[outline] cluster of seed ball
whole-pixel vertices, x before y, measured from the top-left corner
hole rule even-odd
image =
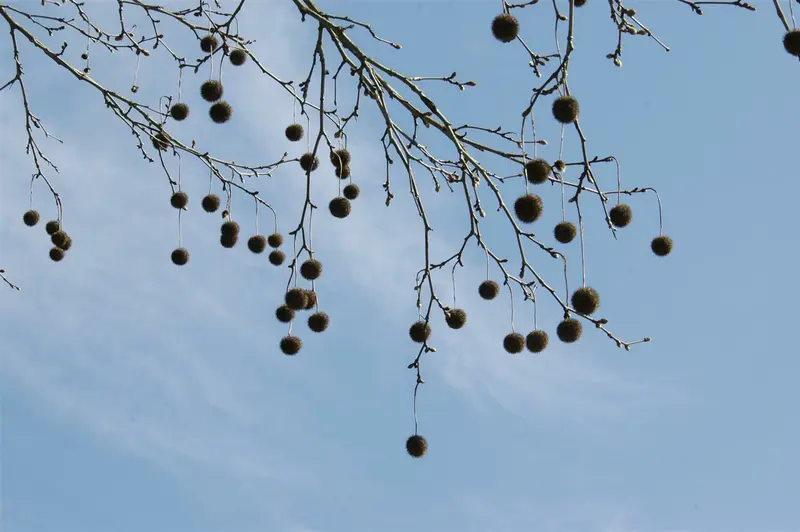
[[[56,262],[60,261],[66,256],[66,251],[71,248],[72,240],[70,236],[63,230],[58,220],[51,220],[45,224],[45,229],[50,238],[53,245],[49,252],[50,259]],[[40,220],[40,216],[37,211],[32,209],[27,211],[23,215],[23,221],[27,227],[31,227],[36,226]]]
[[[290,323],[295,317],[296,311],[309,310],[317,307],[317,296],[314,291],[295,287],[287,291],[284,298],[284,303],[276,311],[276,318],[283,323]],[[301,264],[299,270],[302,277],[307,280],[312,281],[319,279],[322,274],[322,264],[317,260],[310,258]],[[311,332],[320,333],[326,330],[329,324],[329,314],[318,310],[311,314],[306,322]],[[303,345],[300,338],[291,334],[282,338],[279,345],[282,352],[287,355],[294,355],[298,353]]]

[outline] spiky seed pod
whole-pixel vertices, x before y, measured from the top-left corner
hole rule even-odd
[[[276,317],[279,321],[283,323],[287,323],[291,322],[294,318],[295,314],[294,310],[285,305],[281,305],[283,306],[278,307],[276,311]]]
[[[349,178],[351,174],[350,166],[346,166],[342,168],[337,167],[336,169],[335,167],[335,176],[343,180]]]
[[[319,160],[314,154],[309,152],[302,155],[299,160],[300,165],[302,169],[306,172],[314,171],[318,168],[319,164]]]
[[[431,329],[430,325],[423,321],[420,321],[413,323],[409,330],[409,334],[411,338],[414,342],[421,343],[425,342],[429,337],[431,333]]]
[[[426,439],[423,437],[415,434],[407,439],[406,445],[406,449],[409,455],[415,458],[420,458],[426,454],[428,447]]]
[[[594,289],[590,287],[583,287],[576,290],[573,294],[571,298],[572,307],[578,312],[586,315],[590,315],[596,311],[600,303],[599,293]]]
[[[564,124],[572,123],[576,120],[579,114],[579,105],[576,99],[570,96],[565,95],[557,98],[554,102],[552,108],[552,112],[555,119]]]
[[[63,249],[64,246],[68,237],[66,233],[62,230],[59,230],[51,235],[51,241],[54,246],[58,247]]]
[[[316,260],[310,259],[312,260],[307,260],[301,265],[300,269],[300,273],[302,277],[308,280],[315,280],[319,278],[322,272],[322,266],[320,262]]]
[[[261,235],[254,235],[248,239],[247,245],[249,250],[253,253],[258,254],[262,253],[266,247],[266,238]]]
[[[329,322],[329,318],[327,314],[323,312],[317,312],[308,317],[308,325],[310,329],[314,332],[320,333],[326,330],[328,326]]]
[[[661,236],[656,237],[652,240],[651,244],[651,248],[654,254],[661,257],[666,256],[671,252],[673,246],[673,242],[671,238],[667,236]]]
[[[209,102],[214,102],[221,99],[223,94],[223,87],[220,81],[214,80],[208,80],[202,84],[200,89],[201,95],[203,99]]]
[[[458,329],[462,328],[465,324],[467,320],[467,316],[465,311],[461,309],[451,309],[446,316],[446,322],[449,327],[453,329]]]
[[[64,241],[64,246],[61,248],[65,251],[67,251],[71,248],[72,244],[72,239],[67,234],[67,238],[65,242]]]
[[[300,141],[303,137],[304,133],[304,129],[302,125],[297,123],[293,123],[286,127],[285,134],[286,138],[291,142],[295,142]]]
[[[554,164],[554,168],[559,172],[564,172],[566,168],[566,164],[561,160],[559,158]]]
[[[183,121],[188,117],[189,113],[189,106],[185,103],[177,103],[171,107],[170,112],[170,116],[177,121]]]
[[[359,196],[360,190],[357,185],[351,183],[344,187],[343,192],[344,197],[350,200],[355,200]]]
[[[268,245],[273,248],[277,248],[281,246],[283,242],[283,236],[278,233],[274,233],[268,236],[267,241]]]
[[[515,16],[506,13],[495,16],[492,22],[491,29],[494,37],[501,42],[507,43],[516,39],[519,33],[519,23]]]
[[[547,347],[549,340],[548,334],[542,330],[535,330],[526,335],[526,346],[529,351],[535,353],[542,352]]]
[[[200,46],[202,51],[206,53],[210,53],[217,49],[219,45],[219,41],[215,36],[211,35],[207,35],[200,39]]]
[[[554,235],[557,241],[563,244],[569,243],[575,238],[577,231],[575,225],[570,222],[563,221],[556,225],[554,229]]]
[[[240,227],[237,221],[229,220],[224,222],[221,226],[220,230],[222,235],[233,235],[238,236],[240,231]]]
[[[159,132],[152,137],[152,143],[155,149],[162,151],[166,151],[170,145],[170,141],[168,136],[163,132]]]
[[[224,123],[228,121],[231,117],[232,113],[232,108],[226,101],[220,101],[215,103],[210,107],[209,111],[209,115],[212,120],[216,123]]]
[[[24,213],[23,217],[23,221],[26,226],[32,227],[36,225],[40,220],[40,216],[38,212],[34,210],[29,210]]]
[[[188,195],[184,192],[180,191],[175,193],[171,196],[170,203],[173,207],[177,209],[181,209],[185,208],[188,203]]]
[[[220,242],[222,246],[229,249],[234,247],[238,241],[238,234],[222,234],[220,237]]]
[[[172,262],[177,265],[182,266],[188,263],[189,259],[189,252],[184,248],[178,248],[173,251],[171,255]]]
[[[335,197],[329,204],[329,209],[331,213],[334,217],[342,219],[346,217],[350,214],[351,208],[350,202],[347,198],[341,197]]]
[[[342,168],[349,165],[351,160],[351,156],[349,151],[345,149],[338,149],[331,152],[330,157],[331,162],[335,168]]]
[[[540,197],[534,194],[527,194],[522,196],[521,196],[515,201],[514,208],[518,219],[524,223],[531,223],[537,220],[541,216],[543,208],[542,201]]]
[[[235,49],[230,52],[229,58],[230,62],[235,66],[239,66],[243,65],[246,61],[248,56],[244,49]]]
[[[538,158],[527,162],[525,166],[525,175],[528,181],[534,184],[540,184],[545,183],[553,168],[544,159]]]
[[[48,235],[52,235],[58,231],[60,230],[60,223],[56,220],[51,220],[45,224],[45,229]]]
[[[268,257],[269,262],[274,265],[278,266],[282,265],[285,259],[285,255],[282,251],[278,250],[273,250]]]
[[[525,347],[525,337],[518,333],[510,333],[504,337],[503,344],[504,348],[508,353],[515,354],[520,353]]]
[[[280,348],[283,353],[287,355],[296,355],[300,350],[302,346],[302,342],[300,338],[293,336],[289,335],[281,339],[280,344]]]
[[[790,54],[794,56],[800,56],[800,30],[795,29],[786,33],[783,38],[783,45],[786,51]]]
[[[479,294],[483,299],[488,300],[492,300],[498,295],[499,291],[499,285],[494,281],[490,280],[486,280],[480,284],[478,290]]]
[[[317,305],[317,294],[312,290],[305,290],[306,297],[307,301],[305,308],[305,310],[309,310]]]
[[[618,204],[609,211],[609,217],[613,225],[619,228],[627,227],[632,219],[632,212],[630,207],[625,204]]]
[[[582,325],[578,320],[569,318],[559,323],[556,331],[559,338],[562,342],[569,343],[577,341],[580,337],[582,333]]]
[[[65,253],[63,249],[58,247],[54,247],[50,249],[49,254],[50,258],[55,262],[61,261],[64,257]]]
[[[285,295],[285,304],[290,308],[294,310],[303,310],[307,302],[306,295],[304,290],[299,288],[291,288]]]
[[[209,213],[213,213],[217,211],[220,205],[220,199],[217,195],[213,194],[207,194],[202,200],[202,207],[205,211]]]
[[[587,0],[574,0],[574,3],[576,7],[580,7],[584,6],[587,2]]]

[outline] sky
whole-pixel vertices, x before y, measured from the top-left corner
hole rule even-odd
[[[590,327],[575,344],[560,344],[553,333],[562,314],[548,297],[541,297],[537,324],[552,334],[549,348],[539,354],[508,355],[501,340],[512,329],[508,297],[482,302],[475,288],[485,276],[483,257],[472,247],[457,277],[457,302],[470,316],[464,329],[452,332],[437,315],[418,399],[420,431],[430,446],[425,458],[408,457],[404,443],[414,430],[411,362],[418,351],[406,332],[416,318],[414,275],[423,265],[422,232],[403,172],[393,173],[394,202],[385,207],[381,117],[367,106],[349,136],[353,178],[362,191],[349,218],[334,221],[323,208],[314,216],[314,249],[325,270],[317,285],[321,308],[331,316],[330,330],[317,336],[297,322],[304,345],[297,357],[285,357],[277,347],[287,328],[274,318],[289,275],[243,247],[222,249],[215,235],[221,219],[198,208],[208,188],[208,172],[186,157],[180,172],[191,204],[182,217],[182,243],[192,254],[188,265],[179,269],[168,259],[178,240],[176,213],[167,200],[171,190],[160,166],[144,161],[126,127],[104,107],[98,94],[61,72],[30,45],[20,47],[32,109],[64,143],[40,142],[61,173],[48,173],[64,202],[64,226],[75,243],[62,263],[50,262],[43,222],[56,217],[53,202],[44,184],[36,183],[32,202],[44,220],[34,229],[22,224],[33,166],[25,151],[24,115],[18,87],[0,94],[0,266],[22,290],[0,289],[1,531],[6,532],[288,532],[419,531],[777,532],[800,530],[800,429],[796,417],[798,361],[793,329],[800,292],[793,276],[799,259],[793,212],[797,182],[800,66],[781,47],[782,30],[770,2],[753,2],[758,12],[708,6],[701,18],[674,1],[627,3],[672,51],[642,37],[625,39],[622,69],[604,57],[616,45],[616,33],[602,2],[590,1],[576,16],[576,47],[569,77],[592,154],[620,159],[623,187],[655,186],[664,204],[664,230],[676,243],[669,258],[654,257],[648,245],[659,230],[654,196],[632,196],[633,222],[613,239],[597,205],[586,207],[587,284],[598,289],[609,327],[624,339],[653,338],[627,352]],[[354,30],[355,41],[400,72],[421,76],[449,75],[478,82],[469,90],[424,85],[452,121],[515,128],[534,82],[522,48],[494,41],[488,27],[501,2],[319,1],[319,7],[369,23],[380,36],[403,45],[395,51]],[[235,108],[229,124],[207,121],[196,87],[207,73],[185,75],[182,92],[196,119],[168,126],[171,133],[237,161],[268,162],[305,150],[282,137],[292,118],[291,98],[250,64],[225,71],[226,98]],[[251,49],[280,79],[304,79],[317,28],[300,20],[291,2],[248,2],[239,30],[258,39]],[[416,177],[434,226],[433,247],[440,260],[456,251],[468,227],[462,196],[441,191],[422,172]],[[283,233],[297,226],[305,188],[301,171],[291,164],[253,184],[276,208]],[[177,68],[156,53],[139,65],[137,97],[155,106],[161,94],[177,94]],[[136,59],[92,52],[92,76],[130,96]],[[551,50],[551,7],[544,2],[519,14],[523,39],[538,50]],[[493,249],[514,259],[514,241],[487,198],[487,236]],[[561,215],[559,188],[542,185],[545,213],[533,229],[546,237]],[[313,198],[323,207],[337,192],[338,183],[325,159],[314,179]],[[247,235],[256,230],[251,199],[234,196],[234,213]],[[554,259],[531,251],[532,261],[556,287],[563,287]],[[10,39],[5,31],[0,39],[2,82],[14,75]],[[524,334],[534,327],[531,307],[516,301],[515,327]],[[550,142],[538,155],[556,159],[559,130],[545,124],[538,133]],[[101,23],[114,28],[116,8],[103,2],[88,2]],[[577,248],[571,243],[570,283],[581,280]],[[616,186],[613,166],[597,170],[604,190]],[[450,275],[441,275],[435,285],[448,302],[453,296]],[[85,45],[74,39],[64,57],[78,65]],[[511,180],[501,189],[507,199],[523,193],[523,183]],[[579,143],[570,131],[565,155],[574,159]],[[431,136],[427,147],[446,153],[447,145]],[[170,171],[178,169],[176,157],[164,157]],[[262,208],[260,228],[273,223]],[[176,47],[197,45],[175,36]]]

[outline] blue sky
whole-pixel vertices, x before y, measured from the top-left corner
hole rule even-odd
[[[672,256],[660,260],[648,250],[659,224],[653,196],[633,197],[634,222],[614,241],[595,208],[587,206],[587,283],[598,289],[611,329],[628,340],[650,335],[654,341],[626,353],[593,329],[571,346],[554,341],[543,354],[510,356],[500,347],[511,326],[508,300],[480,301],[475,292],[483,274],[483,259],[473,248],[458,278],[458,302],[470,315],[465,329],[451,332],[437,316],[419,400],[420,430],[431,446],[422,461],[409,458],[403,444],[412,431],[413,373],[404,368],[417,353],[406,332],[416,317],[413,275],[422,266],[421,231],[402,173],[394,174],[395,202],[384,207],[380,119],[367,111],[350,135],[354,180],[363,190],[348,219],[332,221],[325,211],[315,216],[314,247],[326,270],[316,289],[332,326],[317,337],[298,324],[305,346],[297,357],[284,357],[276,346],[286,329],[273,318],[288,275],[245,249],[222,250],[216,237],[219,220],[196,205],[208,187],[207,171],[184,159],[183,184],[192,202],[183,219],[183,243],[191,252],[190,264],[178,269],[168,259],[177,242],[176,217],[162,170],[137,155],[133,138],[90,90],[54,69],[29,45],[22,48],[32,106],[63,144],[42,143],[62,173],[52,178],[64,201],[64,225],[75,242],[64,262],[51,263],[44,229],[23,226],[30,173],[18,90],[0,92],[0,264],[23,291],[0,290],[2,418],[2,529],[15,532],[492,531],[787,531],[800,529],[796,496],[800,474],[796,345],[792,334],[798,289],[793,277],[798,259],[793,211],[797,178],[798,66],[781,48],[782,31],[769,2],[755,2],[757,13],[709,5],[701,18],[675,2],[630,2],[671,52],[644,38],[626,39],[621,70],[604,58],[617,39],[602,2],[590,1],[576,19],[576,50],[569,77],[592,154],[618,156],[624,186],[655,186],[664,201],[665,231],[676,241]],[[395,68],[410,75],[446,75],[454,70],[479,84],[467,92],[426,86],[452,121],[515,127],[533,82],[523,50],[494,41],[487,29],[501,2],[320,2],[320,6],[369,22],[382,37],[404,44],[402,52],[378,46],[363,32],[353,38]],[[249,66],[226,72],[226,98],[235,106],[232,120],[221,127],[201,119],[169,130],[238,161],[267,162],[302,151],[281,136],[292,115],[289,97]],[[289,2],[250,3],[240,31],[258,38],[253,51],[282,79],[303,79],[316,28],[302,23]],[[436,256],[447,257],[459,246],[467,224],[461,196],[434,192],[431,181],[417,177],[434,224]],[[256,186],[278,208],[282,233],[296,226],[305,183],[297,168],[287,166]],[[156,56],[140,66],[138,96],[148,102],[177,89],[177,72]],[[551,47],[550,7],[543,3],[520,14],[525,41],[542,51]],[[93,75],[126,93],[136,65],[134,59],[93,55]],[[489,210],[487,235],[496,251],[514,254],[509,229]],[[534,229],[544,235],[560,217],[558,188],[542,189],[546,212]],[[323,206],[339,186],[326,163],[315,175],[314,195]],[[552,332],[561,317],[552,301],[542,297],[539,325]],[[248,233],[255,228],[250,202],[234,197],[235,214]],[[45,221],[55,216],[51,197],[38,185],[33,200]],[[184,79],[184,95],[198,115],[200,75]],[[9,38],[0,38],[2,78],[12,75]],[[548,279],[561,286],[553,259],[533,253]],[[555,160],[558,130],[540,130],[550,143],[539,155]],[[532,311],[517,304],[516,329],[532,329]],[[113,26],[115,8],[90,2],[102,22]],[[605,189],[614,187],[613,167],[597,174]],[[436,290],[451,299],[450,279],[439,277]],[[580,280],[576,248],[572,251],[571,284]],[[509,182],[507,199],[522,193],[522,183]],[[77,64],[83,47],[77,41],[67,54]],[[566,152],[574,154],[578,141],[568,134]],[[447,150],[432,137],[429,148]]]

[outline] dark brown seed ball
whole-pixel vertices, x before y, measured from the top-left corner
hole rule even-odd
[[[51,235],[51,241],[54,246],[58,247],[63,249],[66,243],[68,236],[63,230],[59,230]]]
[[[247,58],[247,53],[242,49],[235,49],[230,53],[229,58],[230,62],[235,66],[241,66],[246,62]]]
[[[189,113],[189,106],[185,103],[177,103],[171,107],[170,112],[170,116],[177,121],[183,121],[188,117]]]
[[[587,0],[574,0],[574,3],[576,7],[580,7],[584,6],[587,2]]]
[[[288,140],[292,142],[296,142],[301,140],[304,134],[304,130],[303,126],[297,123],[295,123],[288,126],[285,131],[285,135]]]
[[[503,341],[503,345],[505,350],[509,353],[514,354],[520,353],[525,347],[525,337],[518,333],[511,333],[506,335]]]
[[[312,171],[318,168],[319,164],[319,160],[314,154],[309,152],[302,155],[299,160],[301,168],[306,172]]]
[[[202,207],[206,212],[211,213],[216,212],[220,205],[220,199],[217,195],[213,194],[207,194],[202,200]]]
[[[559,172],[564,172],[566,168],[566,164],[561,160],[559,158],[554,164],[554,168]]]
[[[342,168],[348,166],[351,160],[351,156],[349,151],[345,149],[338,149],[331,152],[330,157],[331,162],[335,168]]]
[[[534,194],[527,194],[522,196],[521,196],[515,201],[514,208],[517,218],[524,223],[531,223],[537,220],[541,216],[543,208],[542,201],[540,197]]]
[[[220,229],[222,235],[234,235],[238,236],[240,231],[240,227],[237,222],[232,220],[228,220],[222,224]]]
[[[307,260],[303,262],[300,268],[300,272],[302,277],[308,280],[315,280],[319,278],[322,272],[322,266],[320,262],[312,259],[313,260]]]
[[[61,248],[65,251],[69,250],[70,249],[72,245],[72,241],[71,237],[67,236],[67,238],[65,242],[64,241],[64,246]]]
[[[625,204],[618,204],[609,211],[609,217],[613,225],[619,228],[626,227],[632,221],[632,212],[630,207]]]
[[[542,352],[547,347],[549,340],[549,336],[544,330],[535,330],[526,335],[526,346],[528,350],[534,353]]]
[[[800,30],[795,29],[786,33],[783,38],[783,45],[786,51],[790,54],[794,56],[800,56]]]
[[[266,247],[266,238],[261,235],[254,235],[248,239],[247,245],[249,250],[253,253],[258,254],[262,253]]]
[[[273,250],[268,257],[269,262],[274,265],[278,266],[282,265],[285,259],[285,255],[282,251],[278,250]]]
[[[409,330],[409,334],[411,338],[414,342],[421,343],[425,342],[429,337],[431,333],[430,325],[423,321],[420,321],[413,323]]]
[[[557,241],[563,244],[569,243],[575,238],[577,231],[575,225],[570,222],[565,222],[560,223],[555,226],[554,231],[554,235]]]
[[[583,287],[576,290],[573,294],[571,298],[572,307],[578,312],[586,315],[590,315],[596,311],[599,306],[600,301],[598,292],[594,289],[590,287]]]
[[[329,318],[327,314],[323,312],[317,312],[308,317],[308,325],[311,330],[318,333],[325,331],[327,329],[329,322]]]
[[[183,209],[188,203],[188,195],[184,192],[175,192],[171,197],[170,202],[173,207],[177,209]]]
[[[557,334],[560,340],[566,343],[571,343],[577,341],[580,337],[582,333],[582,325],[578,320],[572,319],[566,319],[557,325]]]
[[[452,309],[447,313],[446,318],[446,322],[449,327],[453,329],[458,329],[462,328],[465,324],[467,320],[467,316],[465,311],[461,309]]]
[[[564,124],[572,123],[576,120],[579,114],[579,104],[572,96],[559,96],[554,102],[552,108],[552,112],[555,119]]]
[[[499,291],[499,285],[495,282],[491,280],[486,280],[480,284],[478,290],[481,297],[486,300],[492,300],[498,295]]]
[[[342,219],[346,217],[350,214],[351,208],[350,202],[347,198],[341,197],[337,197],[332,200],[329,204],[329,209],[331,213],[334,217]]]
[[[154,147],[158,150],[162,151],[166,151],[170,145],[170,141],[168,136],[162,132],[158,132],[152,139],[152,143]]]
[[[29,210],[24,213],[23,217],[23,221],[26,226],[32,227],[36,225],[40,220],[40,216],[38,212],[34,210]]]
[[[507,13],[503,13],[495,17],[492,22],[491,29],[495,38],[500,41],[506,43],[510,42],[517,38],[519,31],[519,22],[515,17]]]
[[[343,192],[344,197],[350,200],[355,200],[359,196],[360,190],[357,185],[351,183],[344,187]]]
[[[300,350],[302,346],[302,342],[301,339],[295,336],[287,336],[282,338],[280,342],[280,348],[283,353],[287,355],[296,355]]]
[[[312,290],[305,290],[307,302],[304,310],[309,310],[316,306],[317,302],[317,294]]]
[[[223,86],[219,81],[215,80],[209,80],[204,82],[201,86],[201,95],[203,99],[209,102],[214,102],[222,98],[223,92]]]
[[[222,246],[229,249],[234,247],[238,241],[238,234],[222,234],[220,237],[220,242]]]
[[[173,251],[171,255],[172,262],[177,265],[182,266],[188,263],[189,259],[189,252],[184,248],[178,248]]]
[[[267,242],[269,246],[273,248],[277,248],[281,246],[283,242],[283,238],[281,234],[277,233],[273,233],[267,238]]]
[[[218,39],[212,35],[206,35],[200,40],[200,44],[201,50],[206,53],[210,53],[217,49],[219,45]]]
[[[64,258],[65,254],[64,250],[58,247],[54,247],[49,251],[49,255],[51,259],[55,262],[59,262],[60,261]]]
[[[662,235],[653,239],[651,243],[651,248],[654,254],[661,257],[669,255],[671,251],[673,246],[673,242],[671,238],[667,236]]]
[[[537,158],[526,163],[525,168],[525,175],[528,181],[534,184],[540,184],[545,183],[553,168],[543,159]]]
[[[351,174],[350,167],[346,166],[342,168],[336,168],[335,171],[335,175],[339,178],[343,180],[349,178]]]
[[[299,288],[293,288],[288,290],[285,296],[285,304],[290,308],[294,310],[303,310],[307,302],[306,295],[304,290]]]
[[[215,103],[210,107],[209,111],[209,115],[215,123],[224,123],[228,121],[231,117],[232,113],[232,108],[226,101],[220,101]]]
[[[56,220],[52,220],[48,222],[47,222],[45,226],[45,227],[47,234],[52,236],[55,233],[60,230],[60,223]]]
[[[279,321],[283,323],[287,323],[291,322],[294,318],[295,314],[294,310],[285,305],[281,305],[283,306],[278,307],[276,311],[276,317]]]
[[[417,435],[413,435],[407,439],[406,445],[406,449],[409,455],[415,458],[420,458],[426,454],[428,447],[426,439],[424,437]]]

